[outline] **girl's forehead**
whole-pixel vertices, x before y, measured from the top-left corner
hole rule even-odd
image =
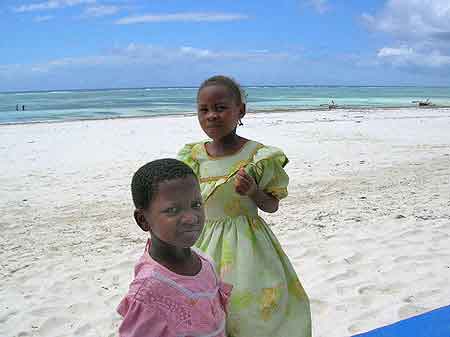
[[[224,99],[228,100],[232,100],[235,98],[231,89],[224,85],[220,84],[212,84],[202,88],[199,92],[198,97],[199,101]]]
[[[172,198],[176,198],[188,194],[199,191],[199,187],[197,179],[193,176],[190,175],[182,178],[177,178],[160,182],[159,181],[156,197]]]

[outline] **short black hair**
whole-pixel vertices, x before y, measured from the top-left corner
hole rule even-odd
[[[225,87],[229,90],[232,97],[238,105],[246,103],[246,93],[238,83],[238,82],[231,78],[223,75],[216,75],[209,78],[203,82],[199,88],[197,95],[197,101],[200,91],[204,88],[211,85],[221,85]]]
[[[195,176],[193,170],[186,164],[178,160],[170,158],[165,158],[152,161],[142,166],[134,173],[131,184],[132,198],[136,209],[147,209],[155,195],[158,189],[159,183],[179,178],[184,178],[190,175]]]

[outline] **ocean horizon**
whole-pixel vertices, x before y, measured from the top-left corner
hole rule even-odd
[[[120,118],[153,117],[167,115],[186,115],[195,114],[197,87],[164,87],[81,89],[8,92],[0,92],[0,124],[10,124]],[[243,87],[247,94],[247,112],[263,112],[317,110],[327,109],[332,100],[338,108],[353,109],[382,109],[415,107],[417,102],[428,99],[435,107],[450,107],[450,87],[384,86],[300,85],[251,85]]]

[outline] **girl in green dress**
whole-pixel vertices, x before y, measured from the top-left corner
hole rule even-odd
[[[236,130],[245,114],[245,96],[237,83],[226,76],[214,76],[202,83],[197,95],[198,117],[201,127],[210,140],[185,145],[178,154],[178,158],[190,165],[198,177],[205,205],[206,223],[196,246],[213,258],[224,281],[234,284],[227,323],[227,334],[231,337],[311,337],[311,318],[308,298],[293,268],[278,241],[268,226],[258,214],[258,209],[272,213],[277,211],[280,200],[287,196],[287,187],[289,179],[283,168],[289,161],[281,150],[238,136]]]

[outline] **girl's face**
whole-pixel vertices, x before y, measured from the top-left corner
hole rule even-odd
[[[222,85],[210,85],[201,89],[198,95],[198,100],[197,105],[199,122],[204,132],[213,140],[219,140],[227,136],[233,132],[235,132],[239,119],[245,115],[245,104],[238,104],[226,86]]]
[[[191,175],[184,178],[179,178],[159,183],[157,191],[147,210],[144,210],[144,217],[152,234],[162,241],[176,247],[183,248],[187,248],[193,246],[202,232],[205,217],[201,194],[198,182],[194,176]]]

